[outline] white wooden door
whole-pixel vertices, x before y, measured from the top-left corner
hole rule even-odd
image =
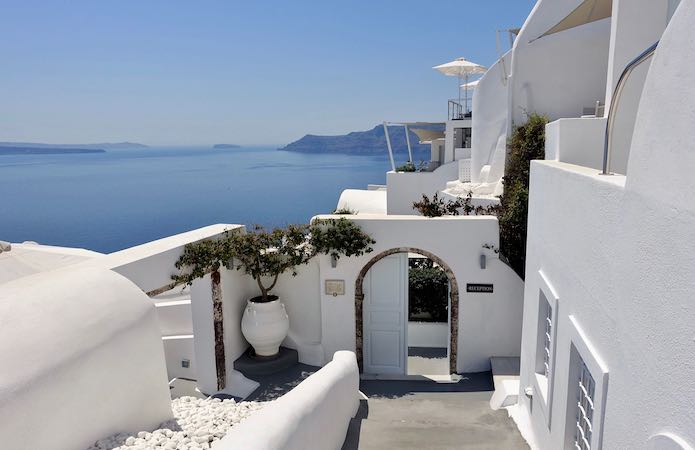
[[[400,253],[386,257],[374,264],[365,277],[363,287],[364,294],[363,317],[364,372],[372,374],[406,375],[407,347],[407,303],[408,281],[408,258],[406,253]]]

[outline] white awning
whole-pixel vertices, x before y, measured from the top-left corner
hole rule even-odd
[[[581,4],[574,9],[571,13],[543,34],[534,40],[556,33],[610,17],[612,13],[612,0],[584,0]]]
[[[418,137],[421,144],[433,141],[433,140],[440,139],[445,137],[444,130],[439,130],[416,128],[410,128],[411,131],[415,133]]]

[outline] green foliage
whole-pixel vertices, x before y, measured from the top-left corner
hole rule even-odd
[[[435,193],[431,199],[423,194],[421,202],[413,202],[413,209],[417,211],[422,215],[428,217],[439,217],[445,215],[484,215],[497,215],[497,207],[492,205],[484,207],[480,206],[474,207],[472,204],[472,193],[469,192],[466,198],[458,198],[454,200],[445,201],[439,198],[438,193]]]
[[[449,281],[447,275],[440,267],[436,267],[430,259],[419,259],[411,258],[409,261],[410,265],[409,272],[409,319],[421,321],[448,322],[448,297]]]
[[[317,254],[331,254],[337,258],[341,254],[349,256],[358,256],[372,251],[371,245],[375,242],[351,221],[341,218],[316,221],[313,225],[290,225],[285,228],[278,228],[267,232],[263,227],[257,226],[250,232],[228,231],[217,240],[206,240],[186,245],[183,253],[175,264],[180,273],[171,277],[175,282],[191,284],[195,279],[200,278],[211,272],[216,271],[222,266],[231,269],[242,270],[257,282],[263,301],[269,301],[269,292],[275,287],[280,273],[291,272],[295,277],[297,267],[306,263]],[[271,279],[269,286],[263,281]]]
[[[334,210],[332,214],[337,215],[354,215],[358,212],[347,207],[342,207],[344,208],[339,208],[335,210]]]
[[[417,166],[411,161],[407,161],[407,162],[400,166],[396,167],[396,172],[421,172],[427,167],[428,163],[421,160]]]
[[[396,167],[396,172],[416,172],[416,167],[411,161],[407,161],[407,162],[400,166]]]
[[[339,258],[341,254],[349,257],[354,256],[359,256],[373,251],[372,246],[375,242],[370,236],[365,233],[355,224],[351,221],[345,218],[338,219],[322,219],[314,221],[310,228],[310,232],[309,243],[315,254],[323,254],[330,255],[335,258]]]
[[[413,202],[413,209],[417,211],[422,215],[426,217],[439,217],[445,215],[459,215],[459,210],[463,205],[462,199],[443,201],[445,200],[439,198],[438,193],[435,193],[431,199],[423,194],[422,196],[422,200],[418,202]]]
[[[519,181],[527,190],[529,185],[530,161],[536,159],[544,159],[545,139],[545,126],[548,122],[547,117],[533,113],[529,115],[526,123],[515,128],[509,142],[509,153],[504,178],[505,184],[512,185]]]
[[[514,270],[523,278],[525,274],[525,266],[527,231],[530,161],[534,159],[544,159],[545,133],[545,125],[549,120],[545,117],[534,113],[529,115],[526,123],[515,128],[509,142],[509,154],[505,170],[504,183],[505,187],[498,213],[500,232],[500,252],[506,259]]]

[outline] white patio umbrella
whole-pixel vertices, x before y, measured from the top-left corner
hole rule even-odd
[[[460,103],[460,88],[462,77],[468,85],[468,77],[473,74],[484,73],[487,69],[486,67],[466,60],[465,58],[461,57],[450,62],[432,67],[436,70],[448,76],[454,76],[458,77],[459,92],[458,93]],[[465,107],[467,112],[467,86],[466,89],[466,103]]]

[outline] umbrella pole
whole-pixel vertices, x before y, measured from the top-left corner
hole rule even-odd
[[[465,82],[464,86],[465,92],[465,105],[464,116],[468,111],[468,97],[467,93],[468,87],[468,74],[466,74],[465,77]]]
[[[461,87],[460,89],[461,81],[461,77],[459,74],[458,79],[458,102],[460,106],[461,100]]]

